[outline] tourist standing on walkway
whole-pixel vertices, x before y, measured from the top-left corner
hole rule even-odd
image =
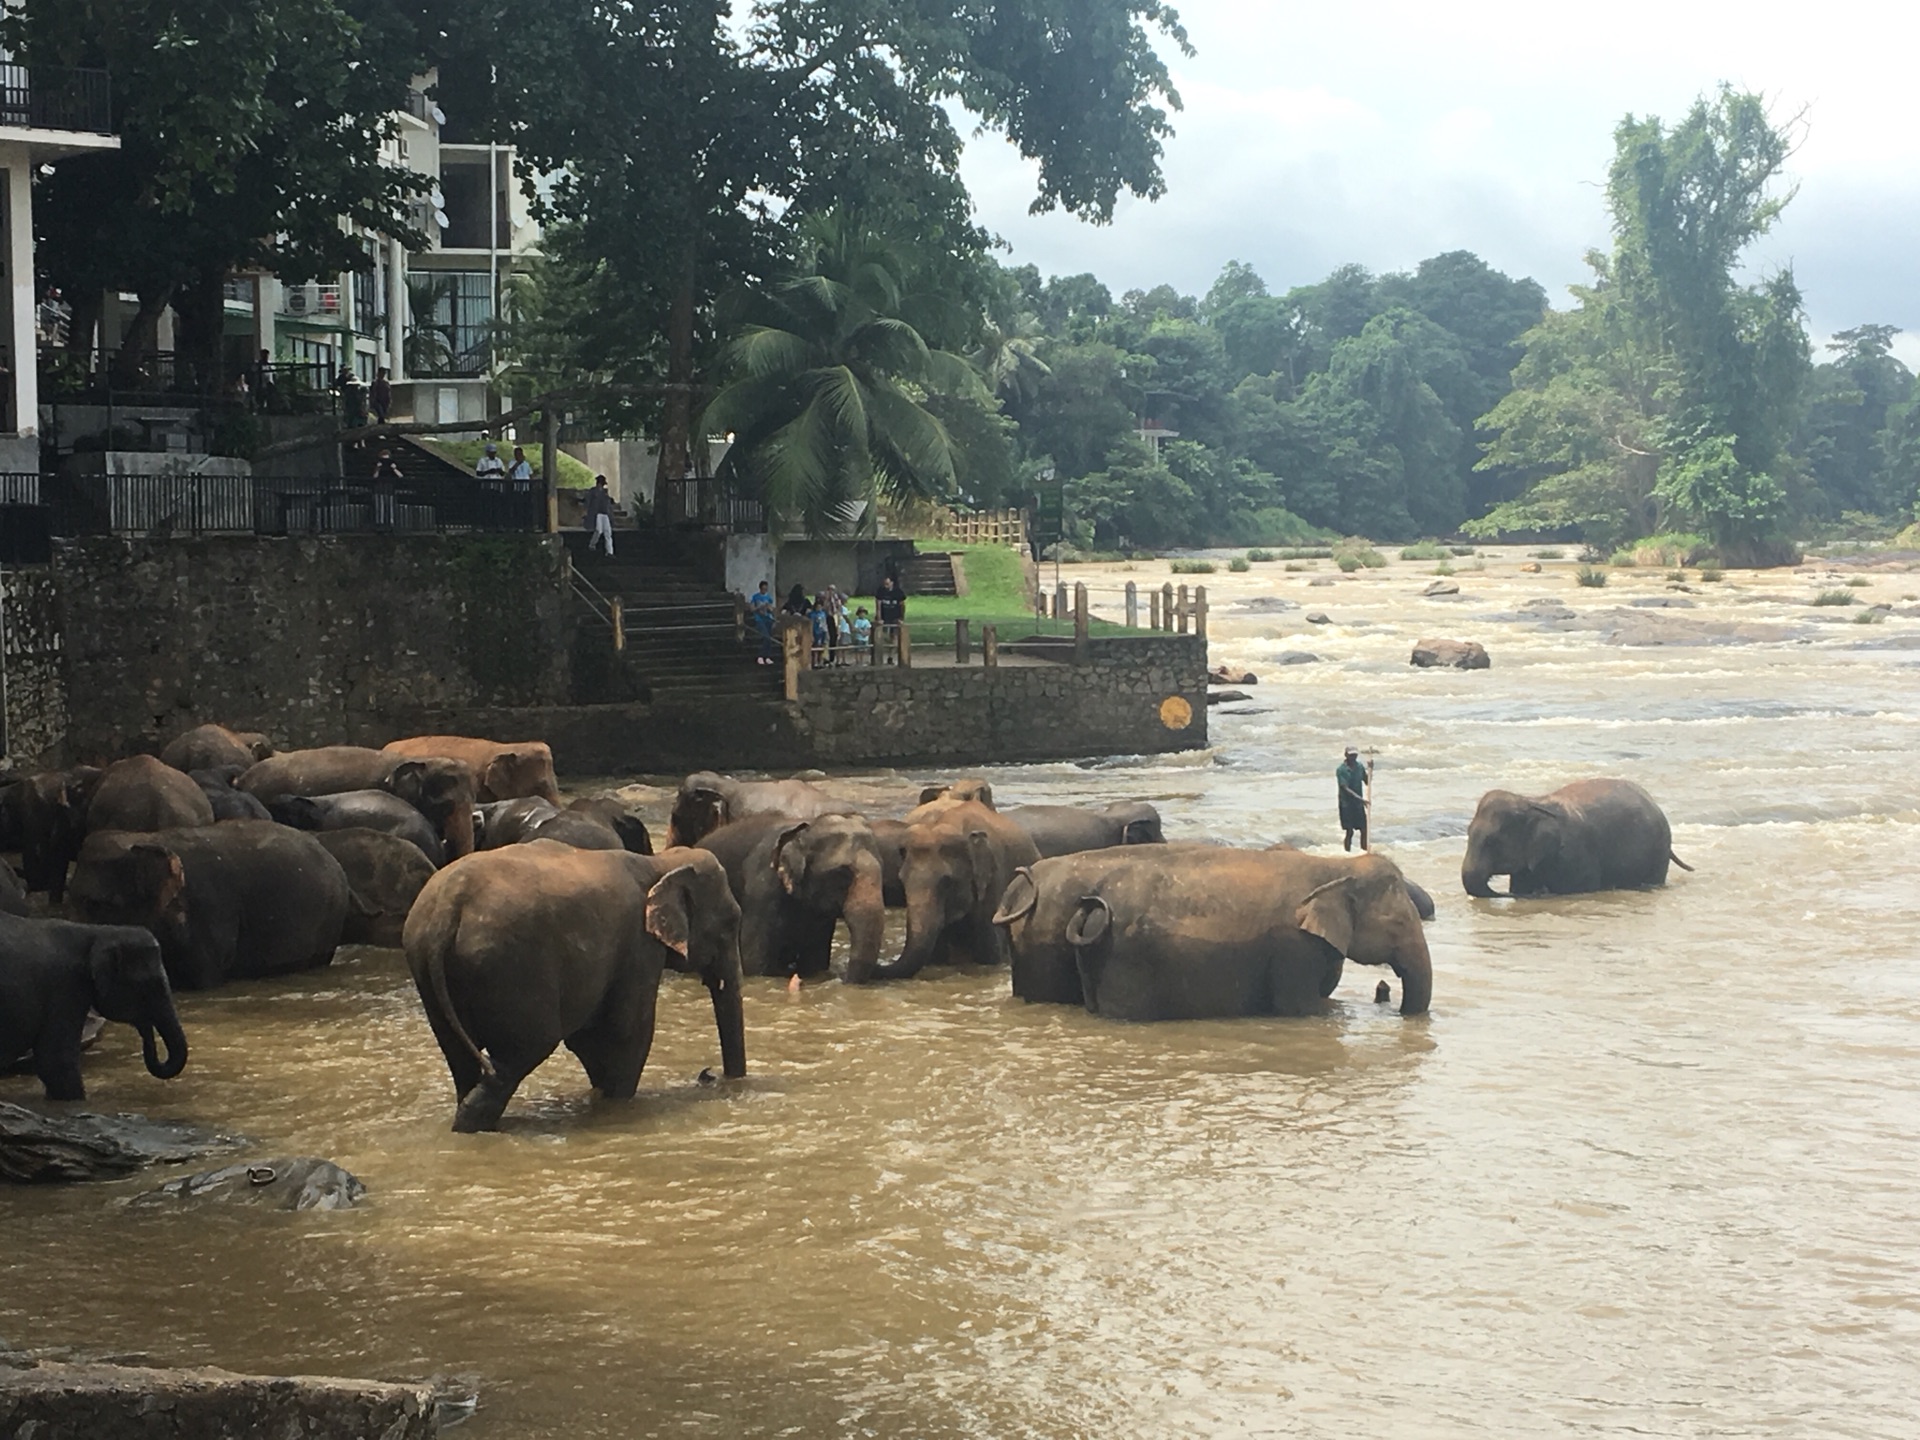
[[[864,655],[867,663],[872,664],[872,624],[867,607],[858,607],[852,625],[853,642],[856,653],[856,662],[860,656]]]
[[[590,553],[596,542],[604,539],[606,556],[610,559],[614,553],[612,518],[613,506],[606,475],[596,475],[594,485],[586,495],[586,514],[587,526],[592,531],[588,544]]]
[[[826,591],[815,596],[809,615],[812,631],[813,648],[812,665],[817,668],[831,660],[831,630],[826,607]]]
[[[343,428],[352,429],[361,427],[366,423],[365,390],[357,375],[347,365],[342,365],[335,379],[335,386],[340,398]]]
[[[791,589],[782,607],[782,613],[804,619],[809,616],[811,608],[803,586],[797,582]]]
[[[405,479],[399,467],[392,457],[389,449],[382,447],[378,452],[371,474],[375,525],[378,530],[389,530],[393,528],[396,510],[395,488]]]
[[[513,450],[513,457],[507,471],[507,477],[517,492],[530,493],[532,487],[533,471],[522,446],[516,445]],[[604,480],[603,475],[599,480]]]
[[[1344,832],[1343,849],[1351,852],[1354,833],[1359,832],[1362,852],[1369,849],[1369,802],[1365,792],[1371,781],[1371,767],[1361,762],[1356,748],[1350,745],[1345,751],[1343,762],[1336,770],[1340,824]]]
[[[376,377],[369,388],[369,407],[376,424],[385,425],[388,421],[392,406],[392,387],[389,368],[378,369]]]
[[[876,596],[876,605],[886,664],[897,663],[899,630],[905,619],[905,595],[891,574],[883,577]]]
[[[776,619],[776,603],[770,589],[770,581],[763,580],[748,602],[748,620],[759,640],[760,652],[757,664],[768,665],[776,664],[776,648],[774,638]]]
[[[497,446],[492,442],[487,442],[484,446],[482,455],[476,463],[474,473],[477,480],[496,483],[504,481],[506,473],[506,466],[499,456]]]

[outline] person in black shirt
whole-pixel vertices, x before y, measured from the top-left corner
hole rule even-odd
[[[881,629],[882,647],[887,665],[897,662],[899,630],[905,619],[906,598],[902,589],[890,574],[882,579],[876,595],[877,616]]]

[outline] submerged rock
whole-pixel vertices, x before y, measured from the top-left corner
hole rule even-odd
[[[0,1102],[0,1179],[20,1183],[61,1183],[121,1178],[151,1164],[183,1162],[240,1147],[245,1138],[186,1122],[149,1119],[139,1115],[81,1113],[49,1115]]]
[[[39,1361],[20,1366],[0,1366],[0,1435],[55,1440],[227,1440],[296,1436],[308,1440],[430,1440],[440,1430],[433,1386],[420,1383],[400,1384],[311,1376],[277,1377],[245,1376],[214,1368],[179,1369]]]
[[[1316,663],[1321,659],[1318,655],[1311,652],[1297,651],[1288,651],[1274,657],[1273,663],[1278,665],[1287,666]]]
[[[1426,586],[1422,592],[1423,596],[1429,597],[1452,596],[1459,594],[1459,585],[1454,581],[1443,579],[1436,579]]]
[[[1314,611],[1307,614],[1305,618],[1308,623],[1315,624],[1327,624],[1332,623],[1329,616],[1324,611]]]
[[[1236,608],[1253,613],[1280,613],[1289,612],[1300,608],[1298,603],[1282,597],[1272,596],[1261,596],[1247,599],[1239,602]]]
[[[1648,596],[1631,599],[1628,603],[1632,606],[1642,608],[1687,609],[1696,608],[1693,601],[1677,596]]]
[[[1490,669],[1490,656],[1480,643],[1428,637],[1417,642],[1410,659],[1412,665],[1423,668],[1446,667],[1465,669]]]
[[[1323,587],[1334,586],[1337,582],[1336,577],[1330,576],[1320,576],[1310,579],[1308,583],[1310,587]]]
[[[1209,683],[1217,685],[1245,685],[1258,683],[1257,677],[1253,672],[1237,668],[1230,668],[1224,664],[1210,668],[1208,674]]]
[[[1518,567],[1521,572],[1528,573],[1541,573],[1542,567],[1539,562],[1534,561],[1530,561],[1522,564]]]
[[[365,1196],[366,1186],[355,1176],[327,1160],[316,1157],[292,1157],[238,1164],[173,1180],[127,1201],[128,1206],[148,1208],[176,1208],[201,1203],[227,1203],[290,1211],[351,1209]]]
[[[1210,692],[1207,698],[1207,704],[1212,705],[1245,701],[1252,698],[1243,691],[1231,689]]]

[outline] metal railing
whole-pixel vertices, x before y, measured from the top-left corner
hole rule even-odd
[[[715,478],[690,477],[680,480],[662,480],[655,488],[654,511],[657,521],[672,526],[698,526],[722,529],[734,534],[760,534],[766,531],[765,510],[760,500],[735,495],[725,482]]]
[[[211,366],[169,350],[133,354],[56,345],[40,346],[40,387],[42,402],[115,406],[226,403],[274,413],[331,413],[338,401],[330,387],[333,377],[324,363],[280,361],[236,368],[230,365]],[[244,375],[247,387],[243,396],[236,381]],[[114,448],[144,448],[132,443]]]
[[[54,69],[0,63],[0,126],[111,134],[111,86],[108,71],[96,69]]]

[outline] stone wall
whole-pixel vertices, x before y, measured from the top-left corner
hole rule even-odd
[[[5,762],[14,767],[35,768],[57,761],[68,722],[58,585],[51,573],[40,569],[0,571],[0,697],[5,701],[0,723]]]
[[[1206,642],[1197,636],[1142,635],[1093,640],[1087,665],[1028,665],[822,670],[803,675],[795,722],[817,765],[1032,761],[1112,754],[1147,754],[1201,748],[1207,744]]]
[[[205,537],[156,540],[90,539],[59,544],[51,573],[58,588],[69,718],[67,758],[84,762],[149,749],[194,724],[211,721],[265,731],[287,748],[332,743],[380,743],[408,731],[423,712],[457,713],[479,707],[552,705],[566,699],[571,618],[559,538],[531,535],[309,537],[305,539]]]

